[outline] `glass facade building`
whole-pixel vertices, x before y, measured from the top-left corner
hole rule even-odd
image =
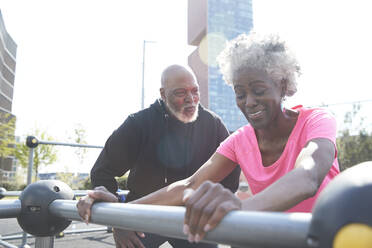
[[[14,85],[16,64],[16,57],[17,45],[7,31],[3,20],[1,10],[0,11],[0,140],[1,138],[0,146],[9,145],[6,140],[11,136],[15,135],[9,129],[15,130],[15,117],[12,113],[12,109]],[[16,168],[15,167],[13,156],[9,155],[0,158],[0,182],[10,179],[14,174]],[[11,122],[12,119],[14,122]]]
[[[12,109],[13,94],[15,74],[16,62],[16,56],[17,46],[11,36],[7,33],[4,22],[2,16],[1,9],[0,12],[0,111],[7,113],[11,113]]]
[[[222,118],[227,127],[230,131],[234,131],[247,123],[245,118],[236,105],[233,89],[225,83],[215,61],[215,58],[223,47],[225,40],[230,40],[243,33],[249,33],[253,26],[252,5],[252,0],[208,0],[207,10],[208,56],[208,107]],[[219,40],[223,40],[222,47],[219,41]]]

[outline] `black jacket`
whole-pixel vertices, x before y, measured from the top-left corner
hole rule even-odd
[[[185,124],[172,116],[168,115],[162,100],[158,100],[148,108],[131,115],[123,123],[108,139],[91,172],[91,179],[93,186],[105,186],[110,192],[115,193],[117,189],[117,184],[115,178],[121,176],[130,170],[127,185],[130,192],[126,201],[131,201],[146,195],[174,182],[189,177],[205,162],[211,157],[221,142],[228,136],[228,132],[221,120],[216,114],[199,106],[199,115],[196,121]],[[234,192],[238,189],[240,169],[239,166],[221,183]]]

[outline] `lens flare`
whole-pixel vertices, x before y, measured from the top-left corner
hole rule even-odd
[[[202,40],[199,45],[198,52],[199,52],[199,56],[202,62],[207,65],[211,67],[217,67],[217,63],[216,59],[219,54],[224,48],[227,40],[223,34],[219,33],[208,33]]]

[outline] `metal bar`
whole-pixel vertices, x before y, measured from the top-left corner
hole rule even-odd
[[[74,234],[81,233],[98,232],[103,232],[101,231],[107,232],[107,227],[97,227],[95,228],[78,229],[72,230],[64,230],[63,233],[66,234]],[[17,235],[13,235],[1,236],[0,239],[3,240],[14,240],[21,239],[23,236],[23,234],[19,234]],[[27,238],[31,238],[34,237],[33,235],[29,234],[27,234]]]
[[[19,197],[21,195],[22,191],[7,191],[3,192],[0,192],[0,195],[5,196],[17,196]],[[80,197],[80,196],[84,196],[86,195],[88,190],[75,190],[74,193],[74,195]],[[130,192],[127,190],[122,190],[116,193],[119,195],[126,195]]]
[[[33,158],[34,148],[30,148],[29,153],[29,160],[27,176],[27,185],[30,185],[32,181],[32,177],[33,163]],[[25,232],[23,232],[22,242],[21,247],[26,247],[27,243],[27,233]]]
[[[36,237],[35,240],[35,248],[53,248],[54,246],[54,236],[50,236],[48,237]]]
[[[1,236],[0,238],[0,247],[11,248],[18,248],[18,247],[2,240],[1,241]]]
[[[18,216],[21,211],[21,204],[20,200],[1,200],[0,203],[0,218],[14,218]]]
[[[32,182],[32,178],[33,162],[33,156],[34,148],[30,148],[29,153],[29,161],[28,168],[27,181],[27,185],[28,185]]]
[[[6,191],[4,192],[0,192],[0,195],[5,196],[21,196],[19,195],[23,192],[21,191]]]
[[[76,147],[94,148],[103,148],[103,146],[91,145],[86,144],[70,143],[57,142],[51,141],[40,141],[39,139],[38,144],[53,145],[67,146]]]
[[[142,73],[142,89],[141,94],[142,92],[141,97],[141,109],[144,109],[144,85],[145,77],[144,79],[145,75],[145,52],[146,40],[144,40],[143,43],[143,56]]]
[[[28,233],[24,232],[23,231],[22,238],[22,242],[21,247],[27,247],[27,241]]]
[[[284,213],[262,212],[235,211],[230,213],[225,217],[217,228],[207,234],[205,238],[205,242],[225,244],[240,247],[256,246],[264,248],[279,247],[307,247],[306,242],[306,237],[311,219],[311,214],[301,213]],[[185,239],[188,239],[183,233],[183,223],[185,211],[184,207],[129,204],[111,203],[95,203],[92,208],[92,215],[91,222],[96,224],[107,225],[118,228],[154,233],[161,235]],[[50,204],[49,209],[52,214],[72,220],[76,220],[81,221],[77,211],[76,205],[77,201],[67,200],[55,200]]]
[[[70,234],[85,233],[94,232],[98,232],[102,231],[107,232],[107,227],[98,227],[96,228],[83,229],[67,230],[63,231],[65,235],[66,234]]]
[[[156,43],[156,41],[152,41],[144,40],[143,43],[143,53],[142,70],[142,78],[141,101],[141,109],[144,109],[145,90],[145,63],[146,47],[146,43]]]
[[[21,234],[16,235],[12,235],[2,236],[1,239],[4,240],[15,240],[23,238],[23,233]],[[29,234],[27,234],[27,238],[30,238],[35,237],[33,235]]]
[[[83,196],[85,196],[87,194],[87,190],[74,190],[74,195],[78,197]],[[129,192],[129,190],[122,190],[116,193],[119,195],[127,195]]]
[[[22,192],[23,191],[6,191],[4,192],[0,192],[0,195],[5,196],[20,196]],[[87,194],[87,190],[75,190],[74,193],[74,195],[78,197],[83,196],[85,196]],[[119,195],[126,195],[130,192],[127,190],[123,190],[116,193]]]

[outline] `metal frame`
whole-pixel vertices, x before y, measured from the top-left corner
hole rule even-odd
[[[310,224],[312,214],[294,214],[262,212],[251,212],[235,211],[228,214],[216,228],[207,234],[203,242],[226,244],[238,247],[258,246],[261,247],[306,247],[306,237]],[[93,205],[91,223],[104,225],[112,227],[160,234],[160,235],[178,238],[187,239],[183,232],[183,224],[185,211],[184,207],[145,205],[110,203],[97,203]],[[76,205],[77,201],[71,200],[54,200],[49,206],[49,210],[51,214],[71,220],[82,221],[77,211]],[[94,146],[90,145],[43,141],[39,141],[33,137],[29,137],[33,139],[30,148],[27,184],[31,184],[33,161],[33,152],[35,147],[40,144],[49,145],[57,145],[77,147],[96,148],[104,148],[101,146]],[[21,210],[21,204],[20,200],[2,200],[0,203],[0,218],[13,218],[18,216]],[[48,247],[53,247],[54,240],[54,236],[49,237],[35,237],[35,247],[40,248]],[[22,193],[18,191],[9,191],[2,194],[7,195],[19,196]],[[23,239],[21,247],[27,247],[26,241],[28,235],[24,232],[22,237]],[[76,196],[86,195],[86,191],[75,192]],[[69,230],[65,233],[72,233]],[[126,191],[120,193],[126,194]]]
[[[22,191],[6,191],[4,192],[0,192],[0,196],[14,196],[19,197],[21,195]],[[74,195],[77,197],[85,196],[86,195],[88,190],[74,190]],[[130,192],[127,190],[122,190],[117,192],[118,195],[126,195]]]
[[[225,244],[237,247],[263,247],[267,248],[274,247],[307,247],[306,240],[312,216],[312,214],[302,213],[253,212],[241,211],[234,211],[229,213],[215,229],[206,235],[204,242]],[[183,232],[183,224],[185,211],[184,207],[133,204],[110,203],[95,203],[92,208],[92,212],[91,223],[104,225],[119,228],[154,233],[165,236],[187,239]],[[81,221],[76,208],[77,201],[73,200],[54,200],[49,206],[49,210],[51,214],[71,220]],[[10,201],[2,200],[0,203],[0,218],[12,218],[17,217],[22,208],[19,200]],[[37,248],[52,247],[53,237],[43,237],[40,241],[35,243]],[[37,241],[41,237],[36,237]]]
[[[49,141],[38,140],[37,138],[32,136],[28,136],[26,140],[31,140],[31,144],[26,141],[26,144],[29,148],[29,160],[27,172],[27,185],[31,184],[32,180],[33,160],[34,152],[34,148],[36,148],[39,144],[43,145],[47,145],[68,146],[74,147],[95,148],[103,148],[103,146],[91,145],[86,144],[70,143],[59,142]],[[27,242],[27,233],[23,232],[22,243],[22,247],[25,247]]]

